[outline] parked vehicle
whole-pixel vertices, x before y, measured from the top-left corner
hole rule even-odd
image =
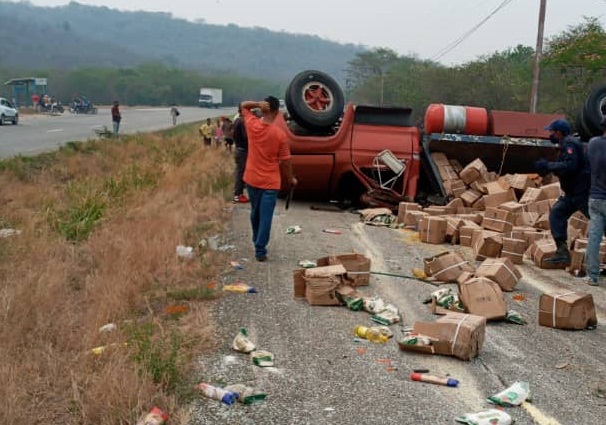
[[[199,97],[199,107],[215,108],[219,108],[222,104],[222,88],[210,88],[204,87],[200,88]]]
[[[279,115],[276,121],[288,134],[292,156],[293,170],[299,181],[296,191],[296,196],[377,206],[396,206],[399,202],[415,200],[426,204],[429,198],[435,203],[445,202],[448,197],[439,168],[431,154],[440,151],[465,166],[476,158],[482,159],[489,169],[499,174],[514,173],[533,173],[533,162],[541,157],[554,158],[555,150],[544,128],[553,119],[562,115],[533,114],[509,111],[488,111],[483,108],[434,104],[428,107],[422,127],[416,127],[412,121],[412,109],[403,107],[380,107],[349,104],[345,106],[342,90],[334,79],[321,71],[309,70],[296,75],[287,88],[285,98],[289,116]],[[583,139],[595,134],[606,103],[606,86],[593,91],[584,105],[586,121],[580,123],[586,128]],[[510,113],[516,115],[514,120],[506,120]]]
[[[0,97],[0,125],[4,125],[8,122],[12,122],[15,125],[17,125],[19,120],[19,115],[18,111],[8,99]]]

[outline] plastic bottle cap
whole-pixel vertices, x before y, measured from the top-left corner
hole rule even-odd
[[[412,381],[421,381],[422,375],[421,373],[412,373],[410,377]]]
[[[457,387],[459,385],[459,381],[455,379],[449,378],[448,378],[447,382],[447,386],[452,387]]]
[[[238,397],[237,396],[235,393],[231,392],[226,392],[223,396],[221,400],[224,404],[231,405],[232,405],[236,402]]]

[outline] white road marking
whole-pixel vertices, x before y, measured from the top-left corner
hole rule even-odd
[[[50,130],[45,131],[48,133],[59,132],[65,131],[62,129],[52,129]]]

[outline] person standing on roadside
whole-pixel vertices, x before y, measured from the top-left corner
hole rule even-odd
[[[590,169],[582,143],[577,139],[571,136],[571,129],[568,121],[561,119],[556,119],[544,129],[550,131],[550,141],[557,145],[559,154],[555,161],[549,161],[542,159],[535,162],[535,169],[542,176],[552,171],[559,179],[561,188],[564,193],[553,206],[549,214],[549,221],[552,237],[556,243],[557,249],[556,253],[544,261],[558,268],[563,268],[570,264],[570,255],[567,245],[567,230],[568,220],[576,211],[580,211],[589,218],[588,202],[590,183]]]
[[[111,110],[112,121],[113,127],[113,134],[116,138],[117,137],[119,133],[120,124],[121,120],[121,114],[119,108],[119,103],[116,99],[116,101],[114,101]]]
[[[202,124],[199,129],[199,132],[202,138],[203,138],[203,142],[205,146],[211,146],[212,144],[212,140],[214,135],[214,131],[212,123],[211,118],[207,118],[206,123]]]
[[[298,184],[292,172],[291,156],[286,133],[273,122],[279,113],[279,102],[277,98],[270,96],[263,101],[246,101],[241,104],[241,109],[247,132],[249,150],[244,175],[244,180],[247,186],[251,205],[250,217],[252,228],[252,237],[255,249],[255,259],[262,262],[267,260],[267,246],[269,242],[273,215],[279,191],[281,187],[281,174],[286,175],[287,185],[290,189]],[[257,118],[250,110],[258,107],[263,114],[261,118]]]
[[[233,201],[237,203],[245,203],[249,202],[249,199],[244,193],[245,184],[243,179],[248,153],[248,139],[242,114],[241,103],[238,106],[238,117],[234,120],[233,131],[233,137],[235,145],[235,154],[234,156],[236,165],[235,172],[234,197]]]
[[[589,213],[590,217],[589,232],[589,239],[586,251],[587,269],[586,283],[593,286],[599,286],[600,266],[600,244],[606,228],[606,116],[603,117],[601,124],[603,134],[590,140],[588,148],[588,155],[591,173],[591,184],[589,198]]]
[[[222,124],[223,128],[223,134],[225,145],[227,151],[231,152],[234,142],[233,136],[234,130],[234,125],[229,117],[225,117]]]
[[[234,202],[245,203],[249,201],[248,197],[244,193],[244,171],[246,168],[246,159],[248,156],[248,136],[246,133],[246,125],[244,125],[244,118],[242,115],[242,105],[241,102],[238,106],[238,116],[234,121],[234,143],[236,146],[236,151],[234,157],[236,161],[236,171],[234,187]]]
[[[173,125],[176,125],[177,123],[177,118],[180,114],[180,113],[176,105],[176,104],[173,103],[171,108],[170,110],[170,114],[172,118]]]

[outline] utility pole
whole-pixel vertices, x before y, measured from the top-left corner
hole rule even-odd
[[[540,6],[538,28],[537,41],[536,45],[534,67],[532,87],[531,91],[530,112],[536,114],[538,101],[538,94],[540,75],[540,64],[542,57],[544,28],[546,9],[546,0],[540,0]]]

